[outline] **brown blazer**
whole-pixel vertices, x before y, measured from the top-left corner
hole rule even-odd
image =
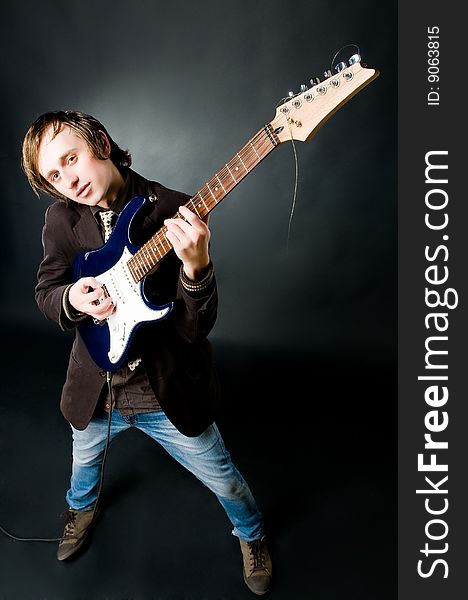
[[[216,320],[217,308],[217,292],[215,279],[207,290],[196,295],[188,294],[180,283],[179,272],[181,263],[173,251],[164,258],[156,273],[146,277],[145,290],[148,299],[158,304],[175,299],[174,309],[169,317],[161,321],[141,326],[135,335],[129,356],[141,356],[153,390],[167,416],[179,431],[188,436],[200,435],[213,421],[218,403],[218,386],[212,358],[211,346],[207,338]],[[92,360],[83,342],[76,324],[68,319],[63,309],[62,298],[67,285],[72,282],[71,270],[74,259],[81,252],[98,248],[103,244],[101,233],[90,207],[73,202],[67,204],[58,201],[47,207],[42,237],[44,256],[39,268],[36,295],[37,304],[46,317],[58,323],[63,331],[75,328],[76,332],[61,398],[61,410],[65,418],[77,429],[85,429],[92,417],[105,382],[105,374]],[[149,208],[149,212],[135,230],[132,239],[138,244],[144,243],[162,224],[165,218],[172,217],[189,197],[144,178],[128,169],[129,185],[125,202],[137,195],[155,194],[158,200]]]

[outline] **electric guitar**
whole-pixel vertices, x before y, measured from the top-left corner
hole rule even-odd
[[[80,254],[73,264],[73,276],[75,281],[82,277],[93,276],[102,284],[106,293],[112,298],[116,308],[111,316],[99,324],[88,318],[79,323],[79,331],[93,360],[104,370],[114,372],[125,363],[131,341],[138,327],[145,323],[167,318],[174,303],[157,306],[150,303],[146,298],[144,288],[145,277],[154,270],[173,247],[166,237],[166,226],[161,227],[142,247],[133,244],[128,234],[134,217],[151,198],[138,196],[129,201],[119,216],[109,240],[99,249]],[[278,106],[273,120],[260,129],[185,205],[189,209],[201,218],[205,217],[268,155],[279,145],[292,140],[309,141],[322,125],[343,105],[379,75],[379,71],[362,64],[359,54],[353,54],[347,63],[341,62],[335,68],[335,75],[327,70],[324,80],[312,79],[309,87],[302,85],[299,94],[289,93],[289,97]],[[175,218],[184,218],[176,212]]]

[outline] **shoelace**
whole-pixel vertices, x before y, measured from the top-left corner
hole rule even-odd
[[[265,554],[264,556],[262,541],[260,540],[255,540],[255,541],[248,543],[250,554],[250,565],[253,571],[263,569],[265,568]]]
[[[72,535],[74,532],[75,523],[76,519],[76,512],[70,510],[66,510],[61,516],[63,517],[65,524],[64,536]]]

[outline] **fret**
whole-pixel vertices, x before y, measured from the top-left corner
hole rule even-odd
[[[150,269],[154,266],[153,262],[154,258],[154,254],[151,243],[150,245],[149,243],[148,245],[145,249],[144,253],[145,261]]]
[[[193,199],[191,199],[186,205],[189,210],[191,210],[200,218],[204,217],[203,216],[198,210],[197,207],[193,201]],[[184,220],[186,220],[185,217]]]
[[[145,265],[145,266],[148,270],[149,271],[153,267],[150,256],[148,253],[144,253],[143,257],[143,261]]]
[[[211,202],[211,200],[206,189],[206,184],[204,187],[199,190],[199,192],[193,197],[198,196],[201,200],[202,201],[197,203],[197,207],[204,207],[205,210],[201,213],[201,217],[206,215],[210,210]]]
[[[231,175],[227,166],[226,166],[219,172],[223,183],[224,189],[226,190],[226,194],[236,187],[237,183]]]
[[[245,165],[242,159],[239,154],[238,152],[237,155],[239,159],[247,173],[249,172],[249,171]],[[237,166],[236,169],[237,171]]]
[[[137,269],[140,270],[141,270],[141,253],[139,252],[135,254],[135,259],[137,263]]]
[[[211,186],[216,194],[215,193],[216,198],[216,202],[218,202],[224,197],[220,189],[219,184],[218,186],[215,180],[215,176],[217,179],[217,175],[216,175],[209,181],[207,185],[211,184]]]
[[[249,142],[250,145],[259,159],[261,158],[260,156],[251,142]]]
[[[227,194],[226,189],[224,187],[218,174],[216,174],[216,178],[218,179],[220,186],[221,184],[221,188],[222,188],[225,195]]]
[[[204,200],[200,192],[196,192],[198,193],[195,195],[199,197],[201,202],[200,201],[197,205],[199,208],[202,204],[204,206],[208,213],[209,211],[209,209]]]
[[[158,253],[160,258],[156,257],[156,262],[158,262],[164,255],[161,251],[159,245],[160,244],[154,244],[156,245],[152,246]]]
[[[218,203],[218,200],[215,195],[211,189],[208,182],[207,184],[206,182],[206,186],[216,204]]]
[[[149,244],[148,248],[151,253],[152,254],[151,259],[153,262],[152,267],[154,267],[161,257],[159,252],[158,251],[159,256],[156,254],[158,250],[158,247],[152,244]]]
[[[147,266],[145,263],[145,252],[143,252],[140,254],[139,261],[141,265],[141,269],[143,272],[147,271]]]
[[[145,262],[145,253],[142,253],[140,259],[141,263],[141,267],[143,271],[145,271],[147,270],[147,266]]]
[[[164,244],[167,243],[170,249],[172,246],[168,239],[167,240],[166,234],[167,228],[165,227],[160,230],[162,235],[162,242],[164,250],[165,248]]]
[[[237,183],[238,183],[236,179],[233,175],[228,165],[226,163],[226,166],[235,184],[237,185]]]
[[[258,156],[254,149],[252,151],[251,142],[249,142],[247,146],[245,148],[243,154],[243,158],[249,169],[249,172],[259,161]]]
[[[139,267],[138,269],[138,265],[136,265],[135,270],[135,274],[137,277],[137,281],[138,281],[144,276],[141,273]]]

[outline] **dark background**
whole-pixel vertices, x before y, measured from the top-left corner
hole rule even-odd
[[[28,125],[44,111],[68,108],[86,111],[101,120],[118,143],[132,152],[135,171],[188,194],[196,192],[258,129],[273,118],[277,101],[328,68],[335,52],[348,43],[359,44],[364,62],[382,71],[380,77],[337,112],[308,145],[297,142],[299,177],[296,205],[288,244],[288,225],[294,190],[294,157],[289,143],[279,147],[217,209],[211,218],[212,249],[219,285],[221,315],[211,337],[225,397],[219,423],[227,444],[265,514],[276,574],[271,598],[394,598],[396,593],[396,5],[391,2],[259,1],[205,2],[59,2],[4,4],[0,39],[3,92],[0,96],[2,203],[0,240],[3,258],[0,284],[2,339],[0,430],[1,474],[0,524],[24,536],[59,536],[70,467],[69,428],[57,409],[71,337],[43,318],[34,304],[35,273],[42,254],[40,235],[47,198],[36,199],[20,170],[20,145]],[[77,560],[61,565],[55,559],[55,544],[23,544],[0,537],[2,564],[0,599],[236,599],[252,597],[242,582],[239,550],[217,501],[136,430],[118,439],[111,449],[104,494],[105,510],[88,549]]]
[[[467,379],[468,283],[466,266],[468,207],[466,199],[466,144],[468,121],[458,117],[466,112],[466,96],[451,84],[457,78],[460,41],[465,35],[465,23],[459,19],[455,2],[442,3],[429,0],[422,11],[413,3],[401,3],[399,14],[398,43],[401,60],[399,67],[399,141],[398,145],[399,251],[398,379],[399,383],[398,464],[398,599],[405,600],[417,598],[454,600],[465,596],[467,587],[466,544],[468,537],[468,483],[466,473],[468,405],[467,400]],[[448,377],[435,383],[447,388],[448,400],[443,409],[450,423],[437,435],[448,444],[433,460],[448,465],[448,478],[440,488],[447,491],[437,497],[441,507],[443,496],[448,502],[445,512],[433,516],[437,496],[428,493],[429,481],[440,482],[439,473],[418,470],[418,455],[432,453],[426,446],[429,423],[427,415],[431,409],[425,398],[426,389],[435,382],[417,378],[434,375]],[[447,266],[448,278],[437,286],[431,282],[427,248],[434,248],[442,243],[447,245],[448,255],[442,263]],[[426,215],[433,225],[435,210],[429,210],[435,188],[449,190],[449,204],[443,211],[450,218],[445,229],[434,230],[426,225]],[[448,179],[448,184],[426,181],[426,153],[434,150],[447,152],[444,163],[448,167],[445,177],[439,175],[437,179]],[[455,308],[429,306],[431,300],[426,298],[426,289],[431,290],[455,290],[459,300]],[[432,54],[429,30],[435,27],[439,29],[439,81],[434,85],[429,78]],[[435,331],[428,314],[442,310],[446,313],[447,326],[444,332]],[[436,335],[447,336],[437,343],[447,351],[437,363],[442,369],[436,371],[434,356],[429,354]],[[428,93],[433,86],[440,91],[439,106],[428,106]],[[443,523],[434,522],[435,517],[446,523],[448,530],[441,533]],[[411,56],[411,62],[402,58]]]

